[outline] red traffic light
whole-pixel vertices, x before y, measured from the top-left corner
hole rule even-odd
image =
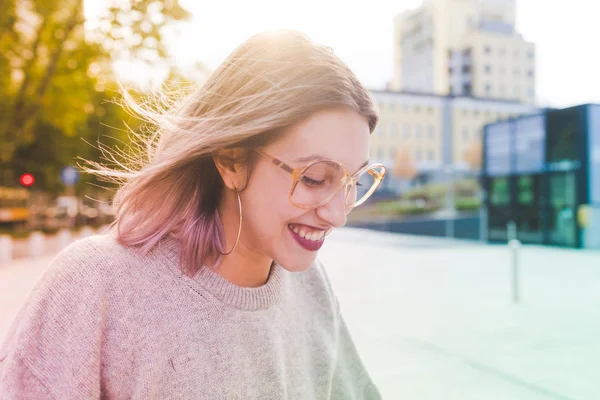
[[[28,187],[32,186],[34,184],[35,180],[32,174],[28,173],[26,173],[20,176],[20,182],[23,186]]]

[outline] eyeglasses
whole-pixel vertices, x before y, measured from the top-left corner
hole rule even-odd
[[[293,181],[289,196],[291,203],[300,208],[316,208],[330,201],[340,190],[344,190],[345,205],[349,210],[362,204],[373,194],[384,178],[386,171],[384,164],[374,163],[366,165],[354,174],[350,174],[343,164],[334,160],[319,160],[312,162],[306,166],[298,168],[294,168],[280,160],[258,149],[254,149],[257,153],[292,175]]]

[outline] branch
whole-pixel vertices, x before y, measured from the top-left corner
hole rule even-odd
[[[27,61],[23,69],[24,77],[17,93],[13,110],[13,115],[16,120],[25,104],[26,93],[31,81],[33,68],[38,57],[43,31],[47,24],[48,20],[44,17],[37,31],[37,35],[32,47],[32,56]],[[5,133],[10,134],[10,131]]]
[[[35,125],[39,113],[41,109],[41,100],[44,96],[56,71],[61,56],[64,50],[65,43],[69,38],[74,29],[78,25],[83,23],[81,4],[78,0],[65,28],[65,33],[61,42],[59,42],[55,50],[52,54],[49,62],[43,77],[35,92],[35,102],[23,113],[23,117],[20,121],[19,127],[22,127],[24,132],[29,132],[31,128]]]

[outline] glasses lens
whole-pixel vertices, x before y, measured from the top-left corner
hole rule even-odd
[[[324,201],[333,193],[340,189],[343,184],[343,179],[345,175],[343,170],[338,164],[327,161],[322,161],[313,164],[304,170],[302,175],[295,186],[292,195],[292,202],[300,206],[306,206],[308,207],[317,205]]]
[[[376,189],[381,181],[382,180],[378,178],[383,176],[384,172],[383,167],[372,167],[364,171],[354,179],[357,179],[356,184],[347,188],[346,205],[352,207],[359,205],[368,199]]]

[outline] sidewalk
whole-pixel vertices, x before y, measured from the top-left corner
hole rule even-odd
[[[25,258],[16,260],[7,265],[0,265],[0,344],[9,330],[11,324],[26,298],[51,262],[55,255],[50,254],[42,257],[26,259]]]
[[[360,230],[348,229],[332,233],[331,241],[321,251],[320,259],[326,264],[350,329],[368,367],[386,399],[454,399],[458,400],[531,399],[600,399],[600,295],[600,252],[583,251],[526,246],[522,251],[520,280],[521,303],[512,305],[509,253],[506,246],[494,246],[415,237]]]

